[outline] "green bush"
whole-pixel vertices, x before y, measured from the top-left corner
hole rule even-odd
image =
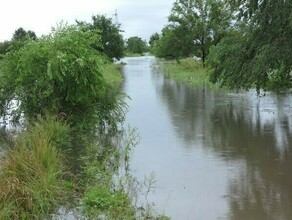
[[[99,52],[91,47],[92,42],[96,44],[100,37],[97,31],[86,31],[79,26],[61,26],[56,29],[48,36],[42,37],[38,41],[28,40],[22,48],[9,52],[2,61],[2,70],[0,73],[0,95],[1,115],[9,113],[9,105],[13,99],[18,101],[19,108],[14,113],[17,119],[23,112],[27,118],[35,118],[46,113],[53,115],[63,115],[74,121],[83,120],[90,118],[86,123],[92,122],[92,124],[98,123],[104,127],[107,122],[108,118],[112,119],[113,113],[120,101],[114,94],[109,99],[109,93],[112,89],[103,77],[105,70],[107,59]],[[124,112],[120,112],[122,116]],[[117,121],[121,121],[118,117]]]

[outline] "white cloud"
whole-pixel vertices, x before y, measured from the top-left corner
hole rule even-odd
[[[147,39],[153,32],[160,30],[166,22],[166,17],[168,14],[172,4],[172,0],[104,0],[58,0],[43,1],[39,0],[10,0],[1,2],[0,25],[0,41],[11,39],[13,33],[17,28],[22,27],[27,30],[34,30],[38,36],[49,33],[51,28],[52,27],[62,20],[70,23],[74,23],[75,19],[89,21],[92,15],[99,14],[106,14],[111,17],[114,13],[115,9],[117,9],[119,14],[119,20],[122,24],[122,28],[125,32],[126,37],[137,35]]]

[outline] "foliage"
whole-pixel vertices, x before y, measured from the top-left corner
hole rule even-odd
[[[255,80],[253,75],[249,74],[248,70],[251,64],[251,60],[250,60],[244,64],[245,59],[247,59],[251,50],[247,50],[248,46],[249,37],[248,35],[244,35],[236,31],[233,31],[220,42],[216,47],[212,47],[210,53],[208,60],[208,65],[214,67],[211,72],[211,78],[210,78],[213,83],[219,82],[221,86],[225,86],[232,89],[247,89],[252,86]],[[242,84],[243,81],[246,84]]]
[[[135,209],[128,194],[122,189],[115,188],[115,180],[117,171],[121,164],[123,154],[122,149],[112,146],[112,144],[107,141],[97,146],[93,143],[91,138],[87,144],[85,157],[83,157],[83,163],[85,164],[83,174],[84,185],[86,186],[82,201],[84,213],[87,216],[92,219],[99,218],[103,216],[109,219],[134,219],[135,213]]]
[[[66,140],[69,130],[67,126],[59,122],[53,118],[48,118],[39,120],[32,125],[24,132],[20,134],[15,142],[15,147],[8,151],[1,162],[0,185],[0,219],[38,219],[41,217],[45,217],[61,205],[65,205],[69,200],[73,185],[66,180],[67,176],[67,172],[63,162],[63,158],[57,149],[60,145],[66,145]]]
[[[270,90],[278,92],[284,92],[291,88],[292,86],[291,74],[288,74],[287,76],[287,71],[286,71],[284,66],[283,65],[269,73],[268,78],[268,82],[266,87],[269,91]]]
[[[250,1],[241,1],[238,13],[240,19],[235,26],[234,30],[226,38],[221,44],[219,43],[212,51],[213,55],[210,56],[210,65],[214,70],[212,77],[213,81],[222,83],[231,87],[247,89],[255,85],[258,92],[262,89],[273,89],[278,90],[291,88],[292,84],[292,60],[290,59],[292,47],[292,22],[291,1],[262,1],[252,0]]]
[[[112,219],[129,219],[133,218],[134,214],[135,213],[133,208],[129,210],[128,206],[130,206],[130,202],[127,196],[124,192],[121,191],[112,193],[107,187],[103,188],[102,186],[96,186],[91,188],[86,192],[84,200],[85,206],[90,208],[87,209],[87,214],[88,212],[89,216],[96,215],[99,210],[101,216],[103,214],[110,215]]]
[[[195,88],[205,86],[210,87],[208,88],[218,89],[218,87],[212,84],[209,80],[209,75],[206,70],[203,66],[201,62],[193,59],[184,59],[179,62],[180,63],[175,62],[171,62],[163,63],[162,68],[163,66],[163,72],[165,76],[169,77],[178,81],[180,81]]]
[[[129,156],[132,148],[136,146],[139,140],[139,136],[137,134],[135,129],[131,129],[128,131],[119,133],[114,140],[116,146],[113,146],[112,140],[103,140],[99,139],[97,147],[94,143],[93,139],[88,140],[85,155],[82,159],[84,165],[82,175],[85,187],[85,191],[82,200],[82,209],[84,214],[90,219],[101,219],[99,218],[109,219],[170,219],[165,216],[156,216],[150,206],[144,207],[137,207],[137,197],[140,193],[140,183],[128,173],[129,169]],[[148,194],[152,186],[148,186],[146,194]],[[148,181],[151,182],[151,180],[146,179],[143,183]]]
[[[149,40],[150,50],[151,53],[155,54],[155,48],[160,39],[160,36],[157,32],[151,35]]]
[[[23,46],[28,39],[31,39],[36,40],[37,38],[35,32],[31,31],[32,30],[26,31],[22,28],[18,28],[14,33],[12,39],[9,41],[0,42],[0,59],[7,53],[12,49],[13,50],[17,50]]]
[[[108,84],[112,86],[113,89],[119,89],[121,84],[123,80],[122,73],[122,64],[117,64],[107,63],[109,64],[105,64],[104,68],[102,73],[105,80]]]
[[[139,37],[135,36],[136,37],[131,37],[127,40],[126,47],[127,51],[131,53],[142,54],[148,50],[146,43]]]
[[[87,29],[91,30],[95,30],[99,31],[100,36],[102,40],[98,40],[94,43],[91,45],[96,49],[104,53],[111,59],[115,58],[119,60],[119,59],[123,57],[124,53],[124,42],[123,37],[121,33],[122,32],[120,29],[120,24],[114,24],[113,20],[103,15],[95,15],[97,16],[92,16],[92,23],[81,22],[77,22],[79,25],[86,26]]]
[[[36,34],[34,34],[36,33],[30,30],[26,31],[21,27],[16,30],[15,31],[12,38],[12,41],[20,41],[25,40],[29,38],[33,39],[34,40],[38,39],[37,38]]]
[[[9,41],[3,41],[5,42],[0,42],[0,60],[1,58],[1,57],[7,53],[8,52],[11,45],[11,42]]]
[[[165,58],[169,59],[180,58],[188,56],[192,53],[193,49],[190,39],[182,38],[180,36],[180,30],[171,28],[172,27],[165,27],[162,31],[162,35],[160,39],[157,43],[154,50],[155,51],[155,55],[160,58]]]
[[[9,105],[13,99],[18,101],[19,107],[14,113],[18,118],[22,112],[30,118],[35,118],[37,115],[47,113],[58,115],[62,114],[73,120],[84,120],[86,115],[95,126],[96,122],[104,127],[109,117],[114,121],[113,114],[117,111],[115,107],[121,103],[121,99],[110,96],[111,86],[103,79],[103,74],[108,71],[103,67],[107,59],[91,47],[92,44],[97,42],[100,37],[96,31],[85,31],[76,26],[60,26],[48,36],[42,38],[37,41],[29,40],[20,50],[14,51],[8,54],[3,61],[3,70],[1,76],[0,92],[1,114],[3,115],[9,112]],[[119,117],[123,117],[123,112],[119,112]],[[121,122],[121,118],[118,118],[116,123]]]
[[[169,19],[168,17],[169,23],[163,30],[161,39],[156,49],[156,54],[160,57],[172,56],[177,58],[182,57],[187,57],[195,55],[201,58],[204,65],[210,46],[218,43],[226,31],[229,27],[231,19],[231,14],[228,7],[222,1],[216,0],[176,0],[173,5]]]

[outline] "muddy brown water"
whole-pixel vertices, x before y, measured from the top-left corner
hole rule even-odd
[[[123,73],[125,78],[124,85],[124,90],[132,99],[128,100],[129,110],[126,123],[137,128],[141,137],[141,141],[133,151],[131,166],[133,175],[141,180],[152,172],[156,173],[156,192],[150,196],[148,200],[154,203],[157,211],[179,220],[195,219],[204,220],[221,219],[264,220],[275,219],[284,220],[292,218],[292,96],[267,93],[259,98],[255,91],[240,93],[222,93],[203,88],[192,89],[182,84],[164,77],[161,70],[152,67],[157,61],[152,57],[141,57],[137,58],[126,58]]]

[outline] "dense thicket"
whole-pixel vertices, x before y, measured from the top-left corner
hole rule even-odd
[[[30,30],[26,31],[21,27],[17,29],[16,29],[14,33],[13,34],[12,39],[8,41],[0,42],[0,59],[7,53],[11,50],[17,50],[23,46],[26,40],[30,39],[37,40],[37,36],[36,36],[35,32],[34,32]]]
[[[123,113],[117,109],[119,102],[118,98],[113,95],[113,91],[103,78],[104,68],[107,59],[103,54],[92,47],[92,43],[96,45],[101,44],[99,32],[95,30],[89,30],[85,31],[81,26],[60,26],[53,31],[49,36],[44,36],[36,41],[32,40],[28,40],[21,49],[9,52],[2,61],[0,74],[0,98],[1,116],[11,112],[11,104],[17,102],[18,108],[14,109],[13,114],[17,120],[23,112],[28,118],[32,118],[49,113],[55,115],[62,115],[75,120],[87,118],[94,124],[98,124],[102,127],[115,120],[119,123],[123,118]]]
[[[121,29],[120,28],[120,24],[115,24],[112,19],[107,17],[103,15],[95,15],[97,16],[92,16],[92,22],[90,23],[77,21],[77,23],[88,30],[95,30],[99,32],[101,39],[93,43],[92,46],[99,51],[100,51],[106,54],[109,58],[113,59],[114,58],[119,59],[123,57],[124,53],[124,42]]]
[[[169,23],[162,31],[161,39],[158,41],[156,49],[156,55],[159,57],[167,57],[180,58],[194,56],[200,57],[204,63],[208,54],[210,46],[217,44],[224,35],[225,31],[229,28],[231,19],[231,12],[228,5],[219,0],[176,0],[173,5],[171,12],[168,18]]]
[[[130,37],[127,41],[126,44],[126,48],[127,52],[137,54],[144,54],[142,53],[147,52],[148,48],[146,42],[142,40],[142,38],[135,36],[134,37]]]
[[[177,58],[195,56],[200,57],[204,64],[207,59],[211,72],[211,79],[214,83],[218,83],[229,88],[247,89],[255,86],[259,92],[262,89],[285,90],[292,87],[292,62],[291,58],[292,52],[292,1],[282,0],[275,1],[270,0],[176,0],[171,11],[169,18],[169,22],[163,30],[159,41],[155,44],[154,53],[159,57],[168,57]]]
[[[233,29],[217,46],[213,48],[209,60],[209,64],[214,71],[211,76],[213,81],[232,88],[249,88],[256,85],[257,90],[263,89],[284,90],[292,87],[292,76],[291,78],[292,62],[291,58],[292,52],[292,2],[283,0],[275,1],[268,0],[260,1],[252,0],[248,1],[246,0],[237,5],[240,9],[238,12],[238,21]]]

